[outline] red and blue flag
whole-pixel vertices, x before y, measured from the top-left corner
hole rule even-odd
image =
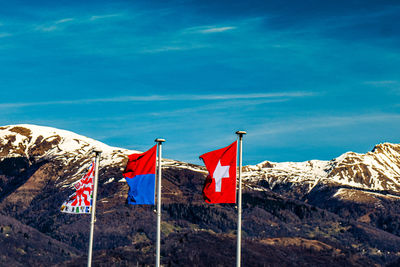
[[[138,205],[137,204],[155,204],[155,183],[156,161],[156,145],[144,153],[138,154],[133,154],[129,155],[129,159],[125,170],[123,174],[129,186],[128,199],[128,204]]]

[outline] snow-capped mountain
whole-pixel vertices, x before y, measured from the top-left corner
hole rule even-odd
[[[354,188],[365,189],[379,191],[386,191],[400,193],[400,144],[383,143],[375,146],[373,150],[365,154],[360,154],[352,152],[348,152],[330,161],[324,161],[314,160],[303,162],[287,162],[277,163],[266,161],[259,164],[245,167],[244,175],[244,179],[249,181],[256,182],[262,180],[266,181],[271,189],[278,184],[289,184],[307,186],[309,191],[319,184],[325,184],[346,186]]]
[[[49,127],[23,124],[20,125],[12,125],[0,127],[0,156],[2,159],[21,158],[29,159],[28,165],[33,165],[51,161],[59,162],[59,168],[62,168],[56,173],[61,177],[58,184],[64,186],[68,186],[81,176],[85,169],[87,169],[94,158],[94,151],[97,150],[101,151],[101,166],[118,166],[122,167],[124,161],[130,153],[139,152],[110,146],[90,138],[67,131]]]
[[[101,166],[119,165],[129,154],[142,152],[135,150],[130,150],[117,147],[112,147],[93,139],[65,130],[58,129],[50,127],[25,124],[18,125],[10,125],[0,127],[0,159],[18,157],[22,156],[36,162],[43,160],[60,160],[67,165],[71,162],[81,161],[83,169],[87,168],[93,158],[95,150],[101,151]],[[170,166],[191,168],[200,171],[200,169],[193,165],[173,160],[163,159],[164,164]]]
[[[243,230],[246,234],[243,259],[247,266],[255,266],[261,263],[290,266],[296,261],[312,267],[327,261],[332,266],[381,266],[395,261],[400,262],[400,227],[398,214],[400,210],[399,159],[400,145],[384,143],[376,146],[373,151],[365,154],[346,153],[330,161],[285,162],[275,163],[266,161],[256,165],[244,167],[243,216]],[[72,186],[85,172],[94,156],[93,150],[101,150],[95,245],[97,263],[109,266],[120,265],[153,264],[155,236],[155,215],[153,206],[134,206],[125,204],[128,190],[128,186],[121,178],[129,154],[137,151],[111,147],[92,139],[64,130],[25,124],[0,127],[0,245],[3,249],[0,256],[16,266],[30,265],[57,264],[64,266],[79,265],[86,259],[88,234],[89,216],[60,213],[60,206],[74,190]],[[209,205],[205,203],[201,194],[206,173],[205,167],[163,158],[162,201],[163,205],[162,226],[163,261],[170,266],[196,266],[201,258],[211,259],[203,265],[215,265],[228,266],[235,254],[235,237],[237,211],[234,205]]]
[[[102,151],[102,161],[106,164],[112,164],[118,161],[121,155],[138,152],[136,151],[130,151],[126,149],[111,147],[93,139],[64,130],[49,127],[23,124],[0,127],[0,157],[5,158],[24,156],[35,160],[48,159],[59,159],[71,161],[75,159],[86,158],[90,160],[90,156],[94,150],[98,150]]]
[[[94,159],[94,150],[101,151],[100,169],[107,177],[100,177],[106,183],[115,182],[119,181],[123,182],[122,171],[126,164],[128,155],[134,153],[141,153],[138,151],[109,146],[101,142],[69,131],[48,127],[25,124],[0,126],[0,161],[3,165],[7,165],[12,169],[23,171],[29,169],[33,172],[27,183],[28,188],[35,187],[38,192],[46,182],[37,183],[34,173],[40,173],[47,169],[47,177],[57,177],[55,183],[57,187],[70,187],[83,175]],[[182,162],[167,159],[163,159],[163,167],[169,167],[190,169],[195,171],[202,172],[201,167]],[[43,174],[37,175],[44,179]],[[115,170],[110,172],[106,170]]]
[[[400,144],[383,143],[375,146],[373,150],[365,154],[360,154],[352,152],[348,152],[330,161],[311,160],[304,162],[284,162],[278,163],[266,161],[256,165],[245,166],[243,176],[245,181],[253,182],[266,181],[271,189],[278,185],[284,184],[301,185],[311,191],[316,185],[323,184],[340,185],[355,188],[379,191],[400,192]],[[101,166],[116,166],[123,167],[129,154],[139,152],[122,148],[112,147],[90,138],[67,131],[49,127],[22,124],[0,127],[0,158],[8,158],[23,157],[29,159],[31,164],[50,160],[61,161],[63,166],[68,167],[68,177],[75,179],[88,167],[93,157],[93,150],[101,150]],[[205,173],[203,167],[177,161],[163,159],[165,166],[187,169],[198,172]],[[61,183],[68,184],[72,181],[68,179]]]

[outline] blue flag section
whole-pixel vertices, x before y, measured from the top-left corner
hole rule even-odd
[[[133,178],[125,178],[130,188],[128,194],[128,199],[127,197],[128,204],[155,204],[155,174],[147,174],[145,175],[138,175]]]
[[[156,160],[156,145],[146,152],[139,154],[135,154],[129,155],[129,159],[125,170],[123,174],[129,186],[128,199],[127,197],[128,204],[134,204],[132,205],[142,204],[146,204],[155,205],[155,182]]]

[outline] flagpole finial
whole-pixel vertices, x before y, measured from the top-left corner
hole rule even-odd
[[[101,154],[103,152],[99,149],[94,148],[88,153],[92,154],[90,153],[94,153],[96,156]]]
[[[236,131],[236,133],[237,135],[242,136],[248,133],[245,131]]]
[[[100,150],[96,149],[95,148],[92,152],[96,154],[97,155],[101,154],[103,152]]]
[[[161,138],[157,138],[156,140],[155,138],[155,142],[161,143],[166,141],[164,140],[166,139]]]

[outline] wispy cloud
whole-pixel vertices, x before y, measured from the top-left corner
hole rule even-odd
[[[281,134],[288,133],[294,133],[303,131],[307,131],[312,129],[327,128],[333,128],[346,126],[360,124],[368,123],[389,122],[400,121],[400,114],[384,114],[367,114],[344,116],[321,116],[310,118],[306,118],[286,119],[279,122],[275,122],[265,123],[261,125],[257,125],[257,128],[251,130],[253,136],[265,136]]]
[[[66,19],[61,19],[55,22],[55,24],[60,24],[70,22],[76,20],[73,18],[64,18]]]
[[[367,81],[363,83],[365,84],[377,86],[385,86],[389,85],[398,84],[398,81],[394,80],[384,80],[380,81]]]
[[[207,47],[208,46],[202,45],[184,45],[180,46],[167,46],[155,48],[144,49],[138,52],[143,54],[150,53],[148,54],[157,53],[167,52],[180,51],[184,51],[188,50],[199,49]]]
[[[0,33],[0,38],[3,38],[11,36],[13,34],[2,32],[4,33]]]
[[[249,106],[256,107],[254,106],[270,103],[277,103],[286,102],[291,99],[287,97],[285,98],[272,98],[250,99],[252,100],[247,99],[243,99],[239,100],[235,99],[223,99],[228,101],[217,102],[212,102],[212,104],[201,105],[199,106],[187,108],[183,108],[170,111],[170,110],[166,111],[156,112],[151,113],[150,115],[160,117],[173,117],[181,115],[193,114],[206,111],[224,110],[228,110],[232,108],[242,107]]]
[[[238,27],[234,26],[212,26],[206,25],[208,26],[199,26],[187,28],[182,31],[182,33],[186,33],[190,34],[197,33],[207,34],[212,33],[217,33],[234,30]]]
[[[63,24],[70,23],[76,20],[74,19],[76,18],[65,18],[53,22],[40,25],[36,26],[35,29],[36,31],[49,32],[55,31],[61,29],[65,27]],[[62,27],[60,29],[60,26],[64,26]]]
[[[230,94],[208,95],[181,95],[180,97],[184,98],[183,100],[189,99],[190,98],[193,100],[224,100],[245,99],[258,99],[267,98],[288,97],[307,97],[315,95],[315,93],[313,92],[280,92],[278,93],[267,93],[239,94]]]
[[[60,19],[55,21],[36,26],[35,29],[36,31],[49,32],[65,29],[66,25],[67,24],[71,23],[72,24],[77,24],[90,23],[104,19],[111,18],[120,17],[124,15],[120,13],[117,14],[97,15],[93,15],[89,17],[74,18],[72,17]]]
[[[212,27],[198,31],[201,33],[207,34],[208,33],[217,33],[233,30],[237,28],[232,26],[231,26],[228,26],[224,27]]]
[[[41,25],[40,25],[36,27],[35,30],[45,32],[50,32],[54,31],[58,29],[58,27],[54,25],[47,26]]]
[[[114,14],[98,15],[94,15],[90,17],[90,21],[92,21],[104,19],[117,17],[121,17],[123,15],[120,13],[116,13],[118,14]]]
[[[197,95],[193,94],[181,95],[161,95],[139,96],[126,96],[109,98],[87,99],[67,100],[55,101],[33,102],[2,103],[0,103],[0,108],[14,108],[32,106],[63,105],[74,105],[96,103],[108,103],[131,102],[141,102],[164,101],[205,101],[230,100],[268,99],[275,99],[285,97],[297,98],[300,97],[308,97],[316,94],[312,92],[282,92],[278,93],[250,94],[233,94]]]

